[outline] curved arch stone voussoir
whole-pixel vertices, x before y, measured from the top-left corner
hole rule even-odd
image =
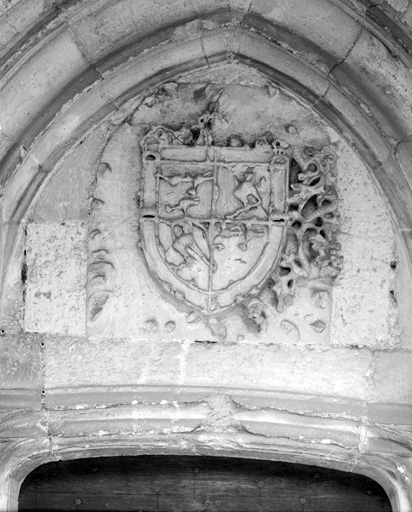
[[[263,37],[249,31],[229,28],[209,31],[201,37],[188,41],[177,41],[164,47],[159,47],[129,60],[85,92],[72,100],[56,117],[47,130],[37,138],[26,158],[8,183],[4,202],[3,213],[5,221],[13,226],[22,219],[42,182],[60,159],[83,136],[97,124],[113,114],[125,117],[130,108],[126,102],[132,101],[146,89],[190,69],[207,66],[209,61],[224,61],[232,54],[240,61],[257,69],[270,80],[275,81],[310,105],[332,126],[339,130],[376,174],[377,181],[387,193],[395,218],[399,218],[401,228],[411,224],[412,216],[409,199],[410,187],[398,165],[389,145],[370,121],[367,115],[319,71]],[[11,240],[6,241],[6,262],[12,248],[14,237],[11,232]],[[400,205],[398,194],[401,192],[406,197]],[[394,185],[387,189],[388,177]],[[380,171],[382,165],[386,171],[384,176]],[[227,50],[229,40],[231,51]]]

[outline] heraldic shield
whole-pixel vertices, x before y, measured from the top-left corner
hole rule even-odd
[[[190,307],[209,317],[259,295],[280,257],[285,230],[285,213],[289,168],[289,158],[281,148],[265,142],[255,147],[241,146],[234,135],[227,147],[213,146],[208,130],[203,128],[196,142],[184,140],[184,131],[174,132],[164,127],[155,127],[142,140],[143,169],[140,218],[143,251],[150,271],[160,282],[167,292]]]

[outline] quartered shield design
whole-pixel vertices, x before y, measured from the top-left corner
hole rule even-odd
[[[161,282],[164,288],[175,297],[206,315],[215,314],[258,294],[270,275],[280,255],[285,228],[285,207],[290,159],[280,150],[269,147],[252,148],[247,147],[189,146],[171,143],[172,137],[160,139],[159,134],[168,133],[165,128],[159,127],[156,138],[147,136],[143,143],[143,176],[141,200],[141,229],[144,253],[150,270]]]

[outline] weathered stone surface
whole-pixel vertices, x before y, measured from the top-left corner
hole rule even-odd
[[[196,404],[186,407],[181,407],[177,404],[165,404],[160,406],[154,405],[123,406],[112,408],[92,410],[56,412],[50,413],[49,427],[51,435],[55,436],[92,435],[102,436],[111,435],[115,433],[120,434],[140,435],[148,432],[162,434],[185,433],[190,432],[199,427],[202,420],[206,415],[208,409],[205,404]],[[110,430],[107,429],[110,423]]]
[[[81,338],[59,338],[51,337],[46,339],[46,364],[47,368],[46,381],[46,389],[55,388],[63,388],[84,387],[96,385],[110,386],[124,384],[145,383],[145,376],[149,376],[153,380],[157,369],[159,373],[159,380],[175,382],[176,376],[176,357],[174,344],[170,346],[169,358],[164,355],[165,347],[156,343],[142,339],[133,341],[119,340],[85,340]],[[165,367],[159,366],[159,361],[165,361]],[[151,364],[152,357],[154,365],[152,369]]]
[[[403,456],[410,454],[411,380],[410,259],[405,248],[411,239],[410,183],[411,87],[404,49],[381,28],[371,24],[363,6],[318,0],[141,1],[22,2],[3,11],[5,51],[21,39],[24,43],[5,65],[1,120],[0,153],[8,153],[3,180],[11,177],[2,193],[2,324],[6,337],[0,337],[0,461],[0,510],[5,502],[7,471],[46,452],[48,457],[93,455],[117,448],[117,454],[171,450],[221,450],[226,455],[287,457],[376,471],[390,489],[401,510],[410,508],[410,477]],[[241,272],[237,253],[257,254],[259,235],[244,252],[226,224],[251,225],[263,219],[248,214],[260,201],[289,231],[277,248],[283,256],[283,282],[289,287],[291,269],[301,277],[290,301],[279,301],[279,282],[257,281],[228,313],[188,306],[187,296],[172,293],[158,275],[164,260],[187,288],[197,277],[189,260],[209,262],[207,291],[213,294],[222,280],[230,289]],[[203,238],[172,230],[193,213],[194,203],[227,190],[238,200],[233,210],[222,229],[233,254],[222,243],[220,259],[193,257]],[[232,165],[229,155],[250,155],[244,174],[233,172],[233,187],[211,187],[208,169],[194,177],[195,166]],[[282,164],[275,157],[296,158],[281,198],[271,203],[262,180],[268,168]],[[143,178],[158,153],[170,167],[158,179],[152,212],[148,211],[149,189]],[[337,174],[307,167],[305,158],[320,153],[338,156]],[[397,11],[407,23],[410,9],[403,0],[390,0],[379,5],[389,18]],[[311,232],[301,241],[299,259],[291,249],[291,240],[313,213]],[[343,268],[335,284],[319,277],[321,269],[340,268],[343,254]],[[165,223],[158,208],[171,224],[151,238],[142,233],[145,226]],[[331,175],[321,206],[313,189]],[[28,32],[35,20],[49,13],[40,31]],[[183,158],[163,157],[164,146],[170,152],[183,148]],[[179,140],[156,149],[157,136]],[[335,243],[335,235],[342,248],[323,249],[324,240]],[[266,154],[258,175],[255,155]],[[38,415],[16,411],[21,408],[43,409]],[[216,279],[216,262],[228,270]],[[7,443],[13,437],[22,441],[21,448]],[[206,213],[197,223],[213,222]],[[281,215],[298,218],[295,225]],[[8,448],[16,455],[5,460]],[[197,150],[206,158],[193,159]]]
[[[245,32],[239,42],[238,46],[239,60],[248,63],[249,59],[253,59],[256,63],[256,67],[266,74],[267,68],[271,69],[269,76],[273,76],[277,83],[285,83],[290,91],[298,97],[303,96],[306,104],[316,104],[325,94],[328,90],[328,81],[323,74],[316,72],[312,69],[302,66],[302,62],[295,59],[286,51],[274,43],[271,43],[269,47],[266,41],[252,32],[252,33]]]
[[[4,335],[0,336],[0,410],[32,408],[41,408],[42,375],[41,349],[41,337],[36,335],[22,334]],[[2,421],[0,417],[0,425]]]
[[[322,418],[308,418],[301,416],[264,410],[259,412],[253,411],[239,411],[233,415],[233,420],[240,423],[248,432],[258,435],[262,435],[273,438],[280,437],[286,437],[292,439],[298,439],[304,442],[315,444],[320,444],[344,446],[347,448],[357,448],[359,443],[358,436],[358,431],[350,421],[345,422]]]
[[[337,282],[333,292],[332,343],[356,346],[365,346],[381,348],[396,347],[400,342],[397,321],[397,305],[393,287],[393,282],[395,275],[390,265],[393,260],[393,253],[385,254],[378,250],[382,250],[382,244],[374,255],[364,247],[365,239],[357,239],[343,235],[341,238],[343,250],[346,255],[345,264],[341,276]],[[380,239],[375,239],[375,243]],[[377,280],[375,276],[380,276]]]
[[[403,404],[399,404],[375,402],[376,403],[369,403],[365,406],[364,411],[369,420],[373,423],[377,423],[385,425],[389,424],[397,426],[399,425],[406,426],[411,424],[412,420],[412,408],[409,403]]]
[[[372,381],[372,385],[369,398],[371,402],[389,403],[398,404],[406,404],[411,405],[412,401],[412,375],[410,370],[412,359],[412,353],[399,351],[394,353],[383,352],[379,352],[375,355],[373,363],[373,371],[371,377]]]
[[[370,34],[364,31],[346,59],[331,72],[341,84],[349,88],[348,79],[350,80],[351,93],[356,95],[363,104],[364,109],[370,117],[374,118],[386,135],[396,141],[403,140],[412,134],[411,119],[412,94],[410,88],[411,75],[409,70],[405,69],[396,55],[392,55],[387,48]],[[368,55],[367,64],[365,66],[365,55]],[[404,108],[398,108],[401,104]]]
[[[387,0],[387,2],[393,9],[402,13],[406,11],[410,2],[408,1],[410,0]],[[387,3],[385,2],[381,2],[384,4]]]
[[[184,381],[185,385],[196,386],[203,385],[233,388],[267,389],[318,394],[325,393],[341,397],[365,398],[367,394],[368,380],[366,374],[372,359],[372,353],[366,350],[355,351],[342,349],[314,350],[292,348],[276,345],[268,346],[207,344],[202,342],[189,345]],[[333,367],[333,379],[329,373]]]
[[[4,15],[0,17],[0,53],[2,54],[9,50],[21,36],[23,34],[32,27],[38,17],[42,14],[44,6],[44,0],[28,0],[11,2],[5,0],[4,6],[0,6],[0,15]]]
[[[403,16],[403,19],[405,22],[409,27],[410,29],[412,26],[412,5],[410,4],[406,10]]]
[[[96,130],[80,143],[77,149],[55,170],[55,174],[51,179],[44,193],[39,199],[31,216],[35,223],[57,223],[79,221],[87,222],[89,215],[89,190],[97,164],[106,141],[107,129],[101,128]]]
[[[377,192],[366,171],[346,145],[341,143],[338,162],[338,185],[340,196],[340,221],[342,229],[340,240],[344,257],[343,271],[337,280],[333,293],[332,327],[331,342],[340,345],[379,347],[396,346],[399,342],[399,331],[397,323],[397,304],[394,295],[394,286],[396,278],[396,268],[395,240],[392,225],[382,199]]]
[[[14,254],[8,263],[8,270],[3,283],[3,296],[7,298],[2,304],[1,319],[1,327],[6,334],[17,332],[22,332],[24,329],[24,295],[25,285],[22,278],[22,274],[24,259],[24,251],[25,235],[22,227],[19,225],[15,227],[19,232],[19,236],[16,242]]]
[[[300,55],[322,70],[327,70],[344,58],[356,40],[360,32],[359,27],[355,21],[342,10],[333,5],[328,0],[319,0],[303,3],[298,0],[278,0],[274,2],[270,0],[256,0],[252,3],[251,8],[242,23],[275,38],[281,45],[299,52]]]
[[[85,285],[86,277],[87,256],[86,239],[87,227],[81,222],[64,222],[57,224],[41,224],[31,223],[27,225],[26,256],[27,272],[24,321],[26,332],[58,333],[72,335],[85,335],[86,329],[86,319],[85,315],[86,295]]]
[[[112,52],[135,42],[144,41],[139,50],[143,51],[148,40],[153,47],[171,37],[177,20],[184,18],[188,20],[196,18],[198,14],[191,2],[186,4],[178,0],[169,1],[147,0],[137,3],[130,0],[123,0],[119,2],[96,2],[83,6],[82,10],[70,20],[71,29],[79,46],[91,62],[97,62],[107,55],[108,51]],[[103,70],[107,67],[103,61],[99,66]]]
[[[47,423],[44,411],[39,410],[37,411],[23,411],[14,411],[0,412],[0,439],[23,439],[44,438],[47,431]]]
[[[412,140],[407,140],[399,143],[396,150],[396,156],[408,182],[408,183],[412,185],[412,172],[410,166],[410,162],[412,158]]]
[[[2,133],[0,131],[0,158],[2,158],[6,155],[12,144],[12,141]]]
[[[51,100],[50,91],[63,87],[77,75],[85,71],[88,67],[88,63],[72,39],[68,32],[62,32],[53,39],[53,43],[45,46],[39,51],[30,57],[25,67],[15,73],[13,77],[1,91],[1,107],[0,116],[2,120],[2,129],[8,137],[13,137],[21,132],[28,121],[34,119]],[[25,92],[23,98],[17,93],[22,90]],[[64,55],[64,60],[60,57]],[[41,73],[36,72],[41,69]]]
[[[41,375],[42,371],[40,361],[41,341],[41,337],[36,335],[21,334],[0,336],[1,358],[0,389],[23,389],[40,388],[41,384]]]
[[[329,335],[329,293],[325,291],[325,304],[318,307],[312,300],[319,291],[315,276],[306,274],[313,282],[296,288],[297,304],[282,315],[267,314],[267,320],[262,315],[256,321],[250,316],[249,326],[242,328],[242,311],[238,309],[233,318],[233,326],[214,318],[215,325],[206,330],[192,310],[173,305],[163,299],[164,294],[152,276],[160,274],[152,268],[159,256],[147,254],[148,240],[136,224],[139,215],[132,192],[134,188],[140,195],[142,212],[148,200],[147,192],[139,192],[147,172],[136,147],[148,122],[154,127],[157,123],[178,122],[181,118],[184,128],[200,119],[210,101],[214,102],[214,121],[211,136],[219,146],[224,146],[235,131],[246,156],[252,159],[252,152],[248,144],[256,144],[256,133],[263,137],[269,130],[274,138],[286,139],[295,145],[311,136],[311,142],[316,137],[319,145],[324,146],[328,140],[324,131],[319,130],[319,121],[315,119],[294,100],[269,83],[259,88],[228,86],[224,89],[204,82],[196,85],[168,83],[154,91],[152,95],[145,98],[133,117],[134,130],[126,125],[116,133],[104,151],[97,172],[91,200],[92,210],[89,249],[92,259],[89,278],[89,332],[90,336],[129,338],[148,336],[154,339],[161,335],[171,339],[215,339],[226,338],[230,340],[254,339],[253,322],[260,328],[262,323],[268,324],[256,340],[272,343],[275,336],[285,343],[326,343]],[[298,146],[290,152],[303,162],[307,156],[300,156]],[[162,316],[156,312],[158,300],[163,302]],[[265,297],[266,305],[274,301],[267,292]],[[142,252],[135,250],[140,235]],[[218,259],[218,266],[224,264],[225,254]],[[173,182],[170,194],[177,189]],[[257,103],[261,105],[256,112]],[[137,276],[134,269],[139,269]]]

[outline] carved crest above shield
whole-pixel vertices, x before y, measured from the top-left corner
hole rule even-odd
[[[329,343],[333,284],[343,264],[340,247],[337,155],[328,132],[317,122],[308,123],[306,110],[284,94],[271,95],[263,88],[201,86],[202,98],[197,84],[178,85],[167,94],[160,87],[110,138],[97,167],[90,200],[90,231],[87,285],[88,299],[88,328],[94,336],[143,337],[154,340],[239,341],[270,343]]]
[[[141,199],[141,226],[144,251],[149,268],[172,295],[206,315],[215,314],[258,294],[279,259],[285,231],[285,213],[289,160],[280,146],[271,147],[267,144],[253,148],[242,146],[234,136],[229,147],[212,146],[208,127],[203,128],[196,145],[185,144],[180,135],[162,127],[154,127],[142,142],[144,167],[143,188]]]
[[[259,297],[264,289],[271,288],[276,309],[281,312],[291,301],[297,279],[319,278],[324,283],[337,275],[340,259],[335,238],[337,215],[337,196],[331,181],[334,156],[330,148],[320,149],[291,147],[268,134],[251,144],[243,144],[239,135],[233,134],[224,146],[214,146],[210,129],[212,115],[207,112],[202,115],[196,128],[173,131],[163,126],[153,127],[141,141],[143,166],[140,202],[141,245],[149,270],[169,296],[206,318],[211,325],[232,307],[246,307],[248,319],[254,321],[259,330],[265,327],[265,306]]]

